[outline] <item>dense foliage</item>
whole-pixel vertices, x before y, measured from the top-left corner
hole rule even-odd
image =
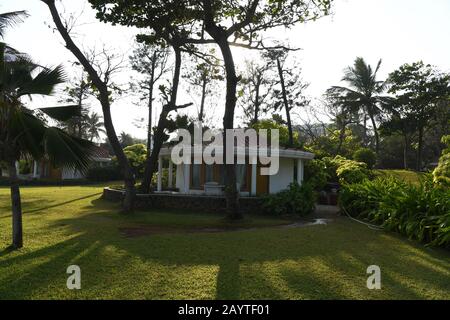
[[[366,164],[368,169],[372,169],[375,165],[377,160],[377,157],[375,152],[368,148],[361,148],[357,150],[356,150],[353,155],[353,160],[364,163]]]
[[[438,186],[432,182],[430,178],[426,179],[419,185],[408,184],[393,178],[380,178],[373,180],[366,180],[360,183],[344,185],[340,197],[340,207],[352,216],[364,219],[382,226],[386,229],[398,232],[407,236],[412,239],[418,240],[432,245],[450,247],[450,189]]]
[[[304,169],[305,169],[304,176],[304,181],[309,184],[317,191],[322,190],[327,183],[331,175],[328,173],[326,164],[323,160],[315,159],[310,161],[306,162]]]
[[[126,147],[123,149],[126,156],[131,166],[132,170],[136,177],[142,177],[146,160],[147,152],[147,147],[143,144],[135,144]],[[118,166],[117,159],[113,157],[113,164]]]
[[[442,138],[442,142],[448,145],[446,149],[444,149],[442,156],[439,161],[438,167],[433,171],[433,174],[434,182],[440,184],[444,186],[450,187],[450,134],[449,136],[445,136]]]
[[[315,186],[320,186],[323,182],[324,179],[326,179],[325,183],[330,182],[343,184],[356,183],[361,182],[366,179],[371,177],[372,175],[371,171],[367,169],[367,165],[365,163],[347,159],[341,156],[337,156],[333,158],[327,156],[321,160],[317,159],[307,164],[305,168],[305,178],[312,181]]]
[[[263,209],[267,214],[278,215],[293,215],[306,216],[310,214],[314,211],[316,199],[316,194],[313,185],[309,183],[303,183],[301,186],[296,183],[292,183],[287,190],[282,191],[276,194],[268,195],[263,199]]]

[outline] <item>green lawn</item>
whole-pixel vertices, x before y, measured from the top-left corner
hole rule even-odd
[[[382,177],[386,177],[391,176],[409,183],[418,184],[425,174],[420,172],[404,170],[376,170],[376,174]]]
[[[0,299],[71,299],[75,298],[98,299],[104,298],[123,299],[322,299],[450,299],[450,252],[428,248],[390,233],[375,231],[345,218],[339,218],[333,224],[296,228],[284,228],[276,225],[289,223],[284,220],[250,217],[238,225],[230,224],[217,215],[143,212],[130,216],[119,215],[117,206],[100,200],[101,187],[23,188],[25,248],[14,253],[6,249],[10,242],[9,194],[7,188],[0,189]],[[80,265],[82,272],[82,290],[72,292],[66,288],[66,268],[73,264]],[[382,290],[372,291],[366,288],[366,268],[373,264],[381,266],[382,275]],[[250,230],[214,232],[214,228],[232,228],[257,226]]]

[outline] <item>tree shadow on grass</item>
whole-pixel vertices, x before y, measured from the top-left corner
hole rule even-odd
[[[101,192],[99,192],[85,196],[76,198],[66,201],[51,205],[47,205],[43,207],[41,207],[34,209],[30,210],[26,210],[25,209],[24,214],[27,214],[39,212],[46,210],[63,206],[69,204],[79,201],[87,199],[98,196],[102,194]],[[48,203],[48,201],[43,201],[44,204],[44,202]]]
[[[50,209],[56,208],[79,201],[84,200],[101,195],[101,192],[97,192],[86,196],[75,198],[65,201],[53,204],[55,201],[47,199],[43,200],[32,200],[22,199],[23,214],[31,214],[44,211]],[[5,197],[0,197],[0,203],[6,203],[8,205],[0,206],[0,212],[5,212],[9,216],[8,212],[12,209],[9,203],[9,197],[6,199],[1,199]],[[0,217],[1,219],[6,217]]]
[[[319,226],[297,229],[269,229],[208,234],[157,234],[139,238],[129,239],[121,236],[118,228],[130,222],[122,216],[111,212],[112,205],[98,199],[81,209],[79,217],[62,219],[48,226],[48,232],[52,232],[63,223],[67,235],[72,237],[40,249],[16,254],[6,253],[0,255],[0,271],[4,271],[0,278],[0,297],[17,298],[29,297],[40,291],[44,297],[53,297],[47,288],[57,285],[64,286],[66,277],[65,271],[68,265],[79,263],[88,274],[79,297],[129,298],[135,291],[133,284],[142,284],[138,297],[159,298],[197,298],[195,289],[188,284],[204,281],[204,276],[216,272],[213,282],[205,282],[204,286],[215,286],[215,293],[208,294],[208,298],[225,299],[341,299],[364,298],[380,299],[387,298],[423,299],[428,296],[399,278],[399,274],[411,279],[417,279],[423,290],[432,287],[439,293],[447,292],[450,284],[448,269],[449,254],[438,250],[431,252],[419,245],[409,244],[402,239],[354,225],[346,219],[338,220],[337,225]],[[366,268],[374,263],[381,266],[384,291],[369,291],[365,286],[367,277]],[[215,267],[206,273],[195,273],[196,269]],[[407,249],[411,246],[417,253],[413,260],[407,258],[414,253]],[[440,268],[431,268],[430,261],[438,262]],[[76,295],[60,289],[58,294]],[[15,266],[24,268],[19,272],[13,272]],[[158,271],[155,277],[149,277],[149,273],[154,273],[156,267]],[[174,288],[181,288],[180,293]]]

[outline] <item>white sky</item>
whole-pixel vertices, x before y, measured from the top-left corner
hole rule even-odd
[[[334,15],[296,27],[289,31],[279,30],[277,34],[280,40],[288,38],[292,46],[303,48],[295,54],[303,69],[303,78],[311,83],[308,93],[312,98],[319,98],[328,87],[339,84],[343,69],[352,63],[356,56],[361,56],[373,65],[382,57],[383,63],[379,77],[383,79],[390,72],[402,64],[419,60],[435,65],[444,71],[450,71],[450,0],[335,0]],[[47,7],[40,0],[0,0],[0,12],[19,10],[27,10],[30,16],[23,24],[9,30],[5,39],[12,47],[29,54],[37,61],[44,65],[53,66],[63,63],[69,71],[74,58],[63,46],[61,38],[49,25],[53,26]],[[135,30],[111,26],[95,21],[93,12],[85,0],[62,0],[66,13],[79,12],[84,9],[84,13],[79,21],[82,25],[76,29],[77,36],[76,41],[86,47],[99,46],[103,43],[108,47],[129,56],[134,39]],[[117,132],[125,131],[139,137],[146,137],[145,130],[133,125],[134,119],[144,117],[146,113],[145,108],[135,106],[132,102],[137,100],[125,97],[115,102],[112,111]],[[223,115],[223,98],[214,109],[208,108],[208,115],[218,122]],[[52,99],[36,98],[32,105],[51,106],[56,102]],[[247,50],[236,50],[235,54],[238,65],[244,61],[244,57],[251,57]],[[184,103],[192,100],[189,95],[181,92],[178,103]],[[130,77],[130,73],[120,75],[119,83],[127,83]],[[187,113],[193,114],[197,111],[193,106]],[[92,109],[100,111],[99,105],[93,104]]]

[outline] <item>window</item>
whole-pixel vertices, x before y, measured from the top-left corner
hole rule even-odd
[[[191,167],[192,168],[191,173],[191,188],[196,189],[201,189],[202,185],[201,176],[201,168],[202,166],[198,164],[192,164]]]
[[[243,164],[237,164],[236,167],[236,181],[240,187],[241,191],[242,190],[246,189],[247,181],[247,165]]]

